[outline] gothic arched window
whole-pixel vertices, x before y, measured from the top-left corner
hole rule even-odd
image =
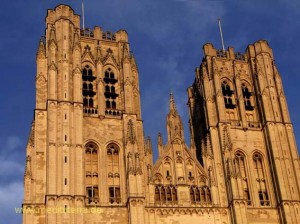
[[[207,186],[191,186],[190,189],[190,193],[191,203],[211,204],[211,197],[210,188]]]
[[[255,153],[253,156],[253,161],[255,176],[255,180],[257,181],[257,185],[258,193],[260,204],[262,206],[269,206],[270,204],[269,196],[268,194],[266,180],[264,170],[263,161],[262,157],[259,153]]]
[[[242,90],[244,101],[245,109],[250,111],[253,110],[254,110],[254,108],[251,102],[251,96],[253,95],[251,91],[250,93],[250,89],[249,85],[245,84],[247,83],[242,83]]]
[[[116,92],[116,88],[115,84],[118,82],[116,78],[115,79],[115,75],[111,68],[108,68],[104,73],[105,92],[104,94],[106,99],[106,114],[117,115],[119,115],[120,114],[110,113],[109,114],[110,110],[116,110],[117,107],[116,102],[118,95]]]
[[[222,80],[222,86],[221,84],[222,90],[222,92],[224,99],[225,108],[229,109],[233,109],[237,106],[234,105],[233,94],[233,90],[232,90],[228,81],[224,80],[223,82]]]
[[[86,172],[85,179],[86,190],[87,202],[89,204],[98,204],[99,202],[98,181],[98,149],[97,145],[91,142],[90,142],[86,144],[85,149],[85,168]]]
[[[94,97],[96,93],[94,90],[94,81],[96,78],[93,74],[92,68],[88,65],[87,65],[83,68],[82,73],[82,89],[84,113],[95,114],[97,114],[97,109],[94,109]]]
[[[121,199],[120,180],[120,175],[119,156],[119,148],[116,144],[112,143],[107,146],[107,162],[108,182],[109,198],[109,202],[112,204],[117,204],[121,203]]]
[[[247,200],[247,204],[250,205],[251,205],[251,199],[249,189],[248,176],[247,174],[245,157],[241,152],[237,152],[235,155],[234,163],[237,176],[241,178],[243,187],[243,198]]]
[[[155,197],[154,195],[155,202],[164,203],[176,203],[177,201],[177,190],[175,186],[173,185],[165,185],[167,186],[161,185],[156,185],[155,188]]]

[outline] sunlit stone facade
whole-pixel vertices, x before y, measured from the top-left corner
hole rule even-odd
[[[195,83],[188,89],[188,98],[191,138],[189,147],[184,138],[183,125],[172,94],[170,94],[170,108],[167,118],[167,139],[165,144],[162,135],[158,135],[158,160],[153,164],[153,151],[150,138],[145,139],[141,114],[139,82],[139,75],[134,56],[130,51],[127,32],[123,30],[112,33],[96,27],[92,30],[80,28],[80,17],[68,5],[60,5],[47,12],[45,38],[40,41],[36,59],[37,64],[36,83],[36,105],[27,150],[24,184],[23,224],[61,223],[88,224],[118,223],[143,224],[187,224],[274,223],[300,223],[299,157],[280,76],[275,66],[272,51],[266,41],[260,41],[248,46],[246,53],[236,55],[231,47],[226,51],[218,51],[210,44],[204,45],[204,57],[200,66],[196,71]]]

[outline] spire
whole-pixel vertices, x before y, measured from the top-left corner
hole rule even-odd
[[[159,155],[162,155],[163,149],[163,142],[162,135],[159,131],[158,136],[158,147]]]
[[[174,98],[172,91],[170,93],[170,103],[169,101],[170,107],[170,113],[175,114],[176,113],[177,115],[177,111]]]
[[[158,135],[158,144],[159,146],[163,146],[162,134],[159,132]]]
[[[146,142],[146,149],[148,153],[152,154],[152,144],[150,136],[148,136]]]
[[[171,91],[170,96],[170,100],[169,105],[170,103],[170,109],[169,113],[167,117],[167,124],[168,138],[168,142],[172,141],[176,138],[184,141],[183,125],[180,117],[177,111],[173,94]]]

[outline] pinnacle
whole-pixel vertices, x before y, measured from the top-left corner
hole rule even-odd
[[[175,102],[174,97],[172,91],[170,93],[170,103],[169,101],[170,105],[170,113],[177,113],[176,105]]]
[[[39,55],[43,55],[44,57],[45,53],[45,49],[44,38],[41,38],[39,42],[39,45],[37,53]]]

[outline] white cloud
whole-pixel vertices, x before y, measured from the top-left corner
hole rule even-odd
[[[22,145],[22,143],[21,139],[17,136],[9,136],[6,141],[5,148],[5,150],[10,151],[16,150],[16,149]]]
[[[17,162],[13,160],[2,158],[4,157],[0,157],[0,170],[5,171],[0,173],[0,177],[6,176],[7,177],[13,175],[13,176],[22,174],[24,171],[24,165]],[[25,162],[25,157],[24,160]]]
[[[9,224],[9,223],[13,224],[17,223],[21,223],[21,214],[16,214],[15,209],[22,206],[23,194],[23,182],[19,181],[20,182],[14,182],[4,187],[0,185],[0,202],[1,200],[0,207],[0,223],[2,223]]]
[[[0,138],[3,143],[3,147],[0,151],[0,170],[5,171],[0,173],[0,183],[2,187],[7,185],[13,182],[17,179],[22,179],[23,177],[24,170],[25,156],[25,148],[22,143],[22,141],[19,137],[15,136],[9,136],[7,137],[0,137]]]

